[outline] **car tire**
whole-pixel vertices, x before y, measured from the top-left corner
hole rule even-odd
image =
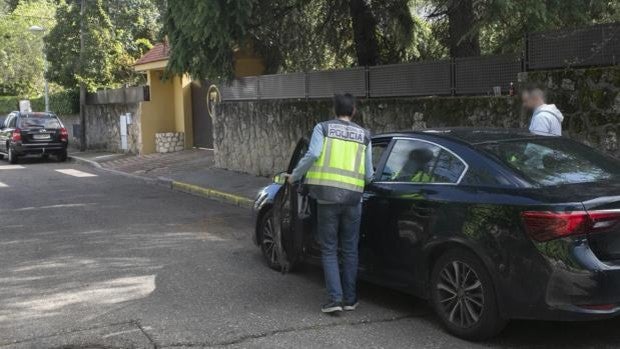
[[[8,153],[8,162],[11,164],[17,164],[18,160],[18,156],[15,153],[14,149],[10,147],[9,146]]]
[[[57,161],[60,162],[66,162],[68,158],[68,154],[66,150],[58,154],[57,155]]]
[[[262,216],[259,223],[259,243],[263,257],[266,263],[271,269],[278,270],[281,268],[278,260],[277,250],[274,239],[274,235],[275,231],[273,209],[269,208]]]
[[[482,340],[493,337],[500,333],[508,322],[500,316],[493,282],[486,268],[479,258],[472,253],[464,249],[453,249],[441,256],[435,263],[431,275],[430,288],[432,306],[448,332],[463,339],[475,341]]]
[[[4,159],[4,154],[0,154],[0,160]]]

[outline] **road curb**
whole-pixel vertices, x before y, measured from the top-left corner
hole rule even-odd
[[[172,180],[172,189],[174,190],[183,192],[220,201],[235,205],[241,207],[248,208],[252,208],[253,204],[253,200],[248,198],[229,193],[224,192],[217,190],[203,187],[183,182]]]
[[[204,187],[167,178],[161,177],[154,179],[103,167],[100,163],[90,160],[70,155],[69,156],[70,161],[75,163],[93,167],[108,172],[143,181],[147,183],[159,185],[176,191],[194,195],[223,202],[245,208],[253,208],[253,201],[252,199],[214,189]]]

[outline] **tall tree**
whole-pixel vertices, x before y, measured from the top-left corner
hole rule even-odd
[[[377,21],[371,10],[370,3],[365,0],[350,0],[349,2],[353,31],[353,36],[355,44],[358,64],[364,66],[373,66],[380,63],[379,48],[377,37]]]
[[[134,72],[132,65],[151,46],[159,30],[159,13],[153,1],[147,0],[126,0],[122,2],[110,0],[88,0],[85,15],[81,19],[79,2],[59,0],[56,16],[57,24],[45,38],[50,68],[48,75],[50,80],[68,88],[75,88],[82,81],[90,91],[100,88],[111,88],[141,83],[143,78]],[[84,21],[85,35],[84,52],[80,61],[80,20]]]
[[[43,73],[44,67],[42,34],[30,31],[29,28],[34,24],[42,27],[49,28],[54,26],[54,17],[55,6],[51,0],[33,0],[16,3],[13,11],[0,14],[0,95],[14,95],[24,97],[29,97],[41,93],[43,89]],[[9,11],[8,6],[3,11]]]
[[[429,3],[431,8],[429,16],[432,19],[437,19],[446,21],[446,26],[437,26],[446,32],[443,36],[440,32],[438,35],[443,37],[445,45],[447,46],[451,57],[463,57],[480,55],[480,44],[479,40],[480,36],[480,28],[476,25],[479,19],[475,10],[475,3],[485,0],[431,0]]]

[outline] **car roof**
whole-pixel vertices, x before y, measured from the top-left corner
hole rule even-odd
[[[45,118],[50,117],[55,117],[57,116],[53,113],[49,112],[18,112],[16,111],[12,113],[14,113],[18,115],[20,117],[26,117],[24,118],[33,117]]]
[[[472,145],[493,142],[540,138],[546,137],[533,134],[526,129],[502,128],[478,128],[459,127],[455,128],[439,128],[427,129],[419,131],[409,131],[385,133],[376,135],[372,138],[408,137],[417,136],[431,136],[459,141]]]

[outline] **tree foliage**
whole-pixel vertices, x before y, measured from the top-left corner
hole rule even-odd
[[[381,1],[377,0],[280,0],[265,2],[254,0],[220,1],[187,0],[183,2],[168,2],[164,28],[172,48],[172,53],[169,68],[174,73],[188,72],[195,77],[219,78],[233,76],[233,50],[251,48],[264,58],[268,72],[293,71],[390,63],[422,58],[437,48],[427,23],[413,14],[410,0]]]
[[[0,95],[12,95],[26,97],[39,93],[43,90],[43,69],[44,65],[42,33],[32,32],[28,29],[34,24],[46,28],[53,27],[55,6],[51,0],[35,0],[31,1],[18,3],[14,1],[9,3],[5,2],[1,3],[0,11]]]
[[[172,56],[169,66],[170,71],[177,73],[188,72],[195,77],[215,79],[232,76],[234,61],[233,51],[237,49],[252,49],[265,60],[268,73],[393,63],[431,58],[473,56],[482,54],[520,51],[524,34],[528,32],[618,20],[620,6],[618,1],[608,0],[305,0],[279,0],[269,1],[247,0],[188,0],[167,2],[164,30],[172,47]]]
[[[159,30],[158,24],[159,12],[151,0],[126,0],[121,2],[110,0],[88,0],[85,13],[82,19],[84,28],[84,50],[80,54],[80,2],[60,0],[56,14],[58,24],[45,39],[48,59],[51,63],[48,78],[64,87],[73,88],[82,83],[90,90],[119,87],[128,84],[137,84],[142,77],[133,71],[132,64],[151,46]]]
[[[518,52],[522,46],[522,40],[526,33],[567,27],[574,27],[597,23],[616,21],[620,19],[620,7],[617,1],[605,0],[427,0],[418,1],[418,5],[424,8],[430,20],[434,21],[434,33],[450,51],[451,56],[457,57],[491,53]]]

